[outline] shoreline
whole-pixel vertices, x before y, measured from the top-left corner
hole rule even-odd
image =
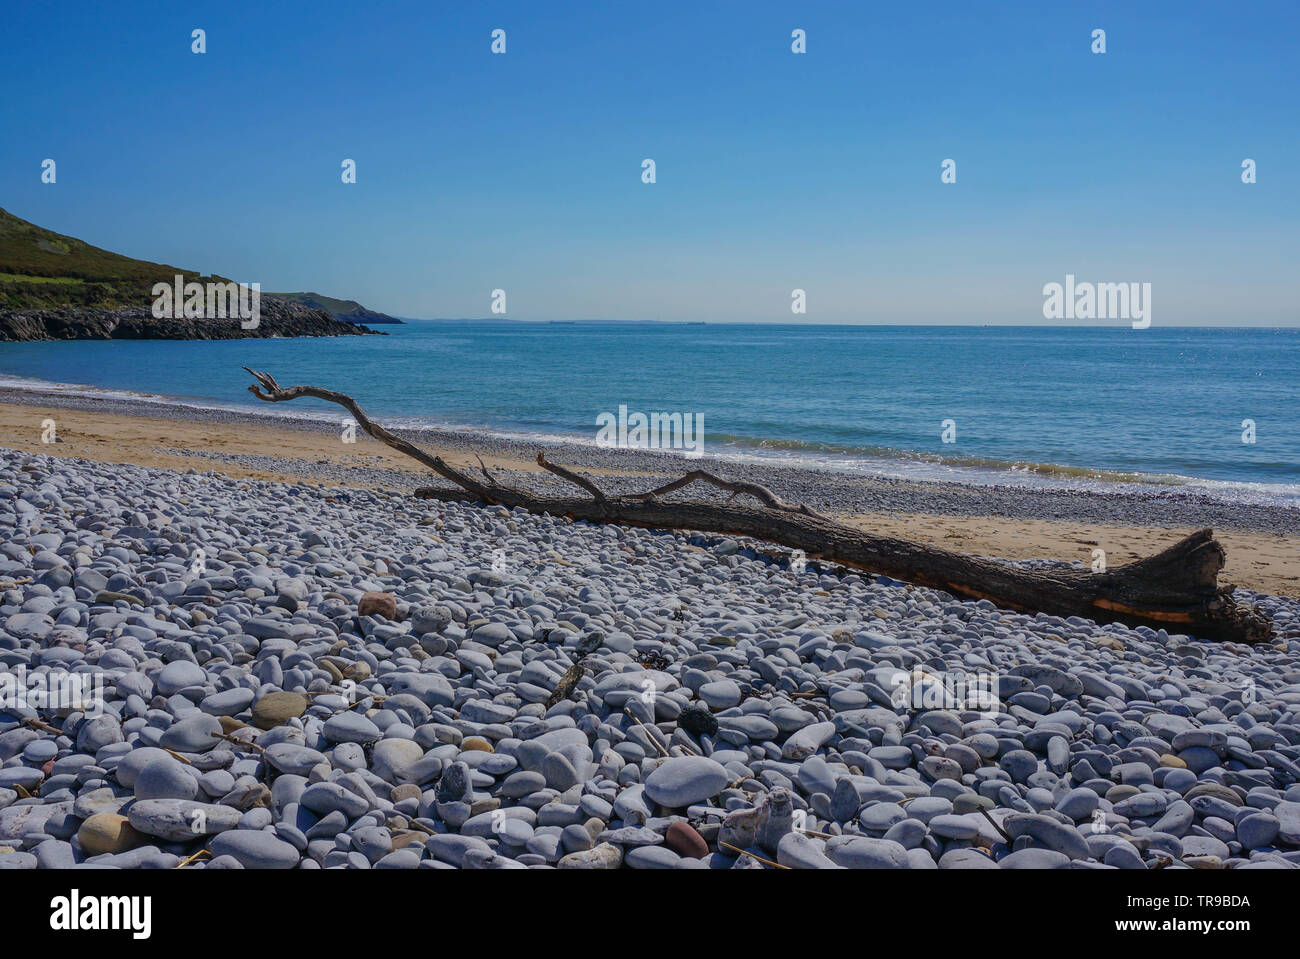
[[[1093,494],[1101,496],[1147,496],[1168,491],[1172,499],[1292,510],[1300,514],[1300,484],[1230,479],[1026,459],[1000,460],[976,456],[944,456],[907,449],[808,446],[761,442],[719,442],[714,438],[702,458],[734,469],[818,474],[843,481],[915,484],[931,489],[973,487],[1064,494]],[[223,400],[178,394],[154,393],[0,374],[0,402],[86,410],[109,409],[145,416],[289,425],[293,428],[330,432],[345,415],[334,406],[331,413],[302,404],[279,405]],[[558,429],[535,430],[480,422],[439,422],[423,416],[368,412],[389,427],[423,440],[525,456],[531,464],[536,449],[563,450],[572,465],[625,471],[630,469],[676,473],[698,458],[675,450],[611,447],[596,442],[591,434]]]
[[[535,466],[536,450],[545,449],[550,458],[597,477],[610,492],[645,489],[647,478],[679,474],[696,465],[764,484],[783,497],[836,515],[848,524],[968,553],[1010,559],[1051,559],[1088,564],[1098,547],[1112,566],[1154,553],[1196,529],[1213,526],[1229,557],[1220,581],[1278,596],[1300,596],[1300,509],[1227,502],[1183,489],[1164,487],[1122,493],[1026,486],[985,486],[952,482],[896,479],[793,466],[753,464],[705,456],[695,461],[656,451],[607,449],[546,439],[523,441],[463,431],[426,428],[400,432],[457,466],[477,468],[476,453],[492,468],[541,490],[559,491],[566,484]],[[336,423],[310,417],[204,408],[163,402],[69,394],[44,395],[0,388],[0,446],[34,453],[175,470],[214,470],[230,477],[400,491],[443,482],[410,460],[358,431],[356,444],[343,444]],[[60,443],[41,443],[41,423],[53,417]]]

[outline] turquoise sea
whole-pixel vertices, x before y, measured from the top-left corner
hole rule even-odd
[[[704,451],[711,455],[777,457],[900,476],[1058,484],[1134,481],[1201,486],[1227,494],[1300,499],[1300,330],[1094,327],[929,327],[604,323],[542,324],[480,320],[415,322],[386,328],[391,336],[202,342],[127,341],[0,344],[0,384],[49,389],[51,382],[177,398],[203,405],[254,407],[265,413],[339,415],[337,408],[309,400],[272,408],[249,397],[243,365],[272,372],[283,385],[304,382],[351,392],[370,413],[395,423],[481,428],[504,434],[539,434],[595,442],[597,415],[618,410],[694,413],[703,419]],[[955,442],[943,443],[944,420],[955,422]]]

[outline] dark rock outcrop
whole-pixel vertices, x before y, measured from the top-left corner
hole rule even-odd
[[[75,339],[145,339],[208,340],[267,337],[388,335],[361,325],[337,320],[324,311],[263,295],[260,304],[260,323],[255,329],[243,329],[238,318],[218,319],[192,318],[156,319],[149,307],[132,307],[114,310],[69,308],[23,311],[0,311],[0,341],[29,341]]]

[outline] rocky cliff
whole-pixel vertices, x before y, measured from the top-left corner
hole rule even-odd
[[[364,326],[338,320],[323,310],[306,307],[296,303],[263,296],[260,305],[260,322],[256,329],[242,329],[240,319],[155,319],[149,307],[130,307],[121,309],[65,308],[42,310],[0,310],[0,341],[29,341],[71,339],[168,339],[207,340],[268,337],[387,335]]]

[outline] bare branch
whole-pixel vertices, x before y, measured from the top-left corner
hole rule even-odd
[[[543,452],[538,452],[536,462],[542,468],[576,485],[590,493],[599,502],[606,502],[607,498],[605,493],[592,482],[560,465],[550,463],[545,457]]]
[[[726,480],[704,470],[692,470],[680,478],[651,491],[639,494],[632,494],[624,498],[647,500],[682,488],[698,481],[710,484],[731,493],[725,502],[729,502],[738,494],[747,494],[757,499],[769,508],[812,516],[821,515],[805,506],[786,503],[765,487],[755,483]]]
[[[262,384],[262,391],[253,385],[248,388],[253,395],[266,402],[286,402],[302,397],[311,397],[334,403],[346,408],[365,433],[388,446],[414,459],[464,489],[493,504],[501,502],[496,494],[502,489],[495,484],[486,486],[452,467],[439,457],[431,455],[373,422],[356,401],[346,394],[315,387],[298,385],[282,389],[270,374],[256,371],[243,367]]]

